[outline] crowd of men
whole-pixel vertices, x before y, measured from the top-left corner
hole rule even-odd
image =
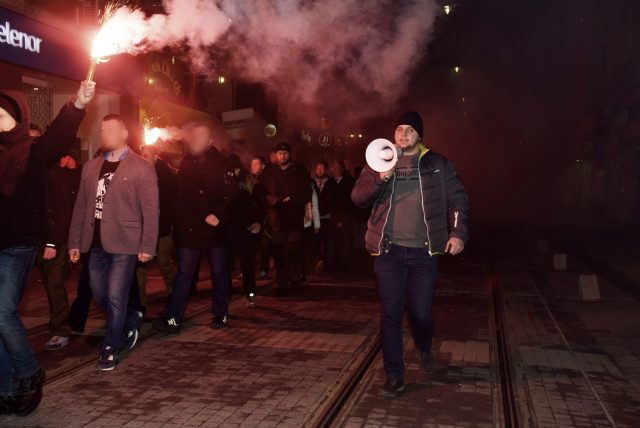
[[[356,247],[374,253],[381,297],[383,346],[388,381],[381,392],[393,397],[403,390],[402,321],[406,295],[415,339],[425,367],[432,361],[431,305],[437,269],[437,254],[461,252],[467,239],[467,196],[451,164],[442,156],[429,151],[422,143],[422,119],[412,111],[400,118],[396,130],[396,144],[407,153],[395,169],[379,174],[368,168],[350,173],[343,162],[318,161],[311,172],[293,159],[290,144],[280,141],[272,151],[269,161],[257,156],[244,163],[238,156],[222,154],[208,123],[196,123],[184,138],[184,156],[176,169],[162,158],[156,146],[130,147],[130,132],[121,116],[109,113],[100,122],[100,148],[91,160],[80,166],[76,135],[87,105],[95,95],[95,83],[83,81],[76,97],[67,103],[45,133],[30,128],[29,113],[23,93],[0,89],[0,250],[0,413],[29,414],[41,402],[44,373],[38,364],[17,310],[28,276],[35,262],[39,265],[49,302],[51,336],[44,349],[57,351],[69,345],[71,334],[84,332],[92,298],[106,311],[106,333],[99,350],[98,371],[115,370],[121,353],[131,351],[136,344],[147,306],[146,286],[149,263],[156,258],[169,298],[160,316],[152,321],[155,330],[179,334],[192,290],[197,283],[202,259],[211,267],[213,329],[227,328],[234,267],[238,260],[248,307],[256,305],[256,278],[267,278],[273,260],[278,297],[298,290],[309,268],[316,272],[346,269]],[[76,299],[70,306],[66,288],[70,263],[81,263]]]
[[[29,144],[32,154],[25,167],[35,174],[24,203],[38,203],[35,209],[15,206],[17,197],[6,193],[2,200],[2,216],[21,215],[17,210],[35,213],[33,218],[7,218],[6,222],[24,226],[24,230],[2,231],[2,263],[14,245],[27,249],[14,273],[13,318],[16,330],[24,329],[15,311],[27,276],[35,261],[41,273],[49,302],[51,336],[43,348],[54,352],[68,345],[73,333],[83,333],[93,298],[106,312],[107,326],[96,368],[106,371],[115,369],[120,354],[134,348],[147,305],[146,285],[149,262],[155,257],[169,296],[165,310],[153,322],[153,328],[164,332],[179,333],[191,292],[198,279],[202,259],[210,265],[212,288],[212,328],[226,328],[234,267],[239,262],[243,289],[250,308],[256,305],[256,278],[266,279],[275,267],[276,293],[280,297],[296,291],[305,279],[307,267],[318,273],[347,266],[356,233],[364,249],[364,232],[355,223],[366,221],[349,197],[355,181],[340,161],[329,166],[324,160],[317,163],[313,174],[293,159],[290,144],[281,141],[272,151],[269,161],[257,155],[245,163],[236,155],[224,156],[207,123],[196,123],[184,138],[185,155],[176,168],[163,159],[156,146],[131,147],[129,131],[121,115],[109,114],[100,121],[100,147],[92,159],[80,166],[79,144],[75,135],[96,85],[84,82],[75,100],[65,107],[44,134],[29,124],[29,112],[22,93],[0,91],[0,107],[18,125],[10,131]],[[38,393],[45,375],[38,366],[24,331],[18,354],[11,348],[3,356],[21,361],[22,373],[17,373],[13,364],[0,365],[6,372],[0,397],[24,396],[10,379],[23,375],[32,390],[35,384]],[[76,300],[70,305],[67,289],[71,263],[81,264]],[[9,273],[3,265],[0,281]],[[9,166],[2,181],[11,173]]]

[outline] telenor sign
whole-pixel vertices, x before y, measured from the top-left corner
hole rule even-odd
[[[0,24],[0,43],[5,43],[11,46],[24,49],[34,53],[40,53],[40,47],[43,39],[41,39],[19,31],[10,27],[10,23],[6,20],[5,24]]]

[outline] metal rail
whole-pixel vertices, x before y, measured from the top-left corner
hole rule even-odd
[[[70,376],[87,367],[94,365],[96,361],[95,355],[91,354],[91,356],[76,364],[71,365],[69,368],[51,377],[47,376],[45,383],[45,385]],[[185,318],[185,321],[192,321],[204,316],[210,314],[210,309],[208,306],[207,308],[197,311]],[[153,337],[159,337],[163,335],[167,335],[167,333],[162,332],[158,332],[154,330],[154,332],[145,337],[140,337],[137,347],[141,343]],[[242,300],[244,296],[242,294],[231,298],[229,304]],[[257,288],[263,290],[273,287],[273,282],[270,283],[261,287]]]
[[[332,398],[329,404],[324,410],[319,417],[313,424],[314,427],[321,428],[331,427],[333,423],[341,412],[346,404],[349,400],[359,383],[364,377],[371,367],[376,358],[381,348],[381,344],[379,332],[376,332],[373,339],[373,343],[369,342],[369,346],[363,350],[365,354],[361,362],[342,385],[336,394]]]
[[[506,335],[505,336],[504,319],[502,311],[502,297],[500,292],[497,288],[495,278],[491,282],[492,303],[493,315],[493,330],[495,343],[495,347],[497,352],[497,374],[499,379],[500,397],[500,401],[504,426],[508,428],[518,428],[520,424],[518,416],[517,399],[513,386],[512,372]]]

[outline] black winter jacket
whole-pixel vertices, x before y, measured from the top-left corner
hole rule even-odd
[[[80,184],[81,174],[81,167],[75,169],[61,168],[57,165],[49,172],[49,184],[47,216],[48,222],[47,236],[45,244],[49,246],[59,247],[66,244],[73,210]]]
[[[456,237],[466,242],[469,237],[468,223],[469,201],[463,186],[451,162],[445,157],[422,146],[419,161],[420,183],[422,192],[423,212],[411,214],[423,216],[428,238],[428,250],[431,255],[444,253],[446,244],[450,237]],[[389,181],[382,181],[378,173],[365,166],[352,191],[352,200],[359,207],[374,206],[368,222],[368,228],[365,239],[367,250],[376,256],[383,251],[384,231],[390,210],[395,180],[395,176]]]
[[[159,238],[170,234],[175,221],[175,202],[178,191],[178,185],[177,170],[162,159],[156,160],[155,168],[158,179],[160,209],[159,224]]]
[[[272,231],[281,230],[303,230],[305,213],[307,203],[311,202],[312,192],[311,180],[308,172],[305,167],[292,161],[290,166],[283,171],[278,165],[271,168],[266,176],[265,182],[267,190],[267,196],[269,207],[268,225]],[[286,198],[290,198],[288,202],[284,202]]]
[[[78,128],[84,117],[85,111],[77,108],[69,101],[61,110],[56,118],[41,137],[28,141],[31,146],[26,168],[19,178],[13,196],[7,196],[0,192],[0,250],[21,246],[37,246],[42,245],[45,238],[47,218],[46,186],[48,170],[65,155],[76,140],[76,135]],[[26,99],[16,99],[21,111],[22,122],[18,125],[24,130],[24,138],[28,138],[27,133],[29,126],[29,114]],[[13,91],[0,90],[6,96]],[[11,95],[16,98],[20,98],[21,94]],[[0,133],[0,138],[4,138],[4,133]]]
[[[187,154],[181,162],[178,174],[178,193],[177,197],[174,236],[177,247],[194,248],[205,248],[220,247],[226,245],[231,200],[232,196],[228,192],[228,187],[225,182],[226,166],[226,159],[216,150],[212,148],[205,154],[197,158]],[[205,218],[210,214],[214,214],[220,220],[220,224],[214,227],[205,222]]]

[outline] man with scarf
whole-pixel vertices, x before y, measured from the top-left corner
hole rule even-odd
[[[49,168],[68,152],[75,139],[78,128],[84,117],[84,110],[95,94],[95,82],[82,82],[75,98],[66,103],[45,134],[38,138],[29,137],[30,116],[26,99],[21,91],[0,89],[0,226],[0,319],[0,413],[15,413],[22,416],[31,413],[41,401],[44,373],[39,366],[18,313],[18,305],[24,290],[28,274],[33,266],[39,248],[43,243],[46,226],[46,176]]]

